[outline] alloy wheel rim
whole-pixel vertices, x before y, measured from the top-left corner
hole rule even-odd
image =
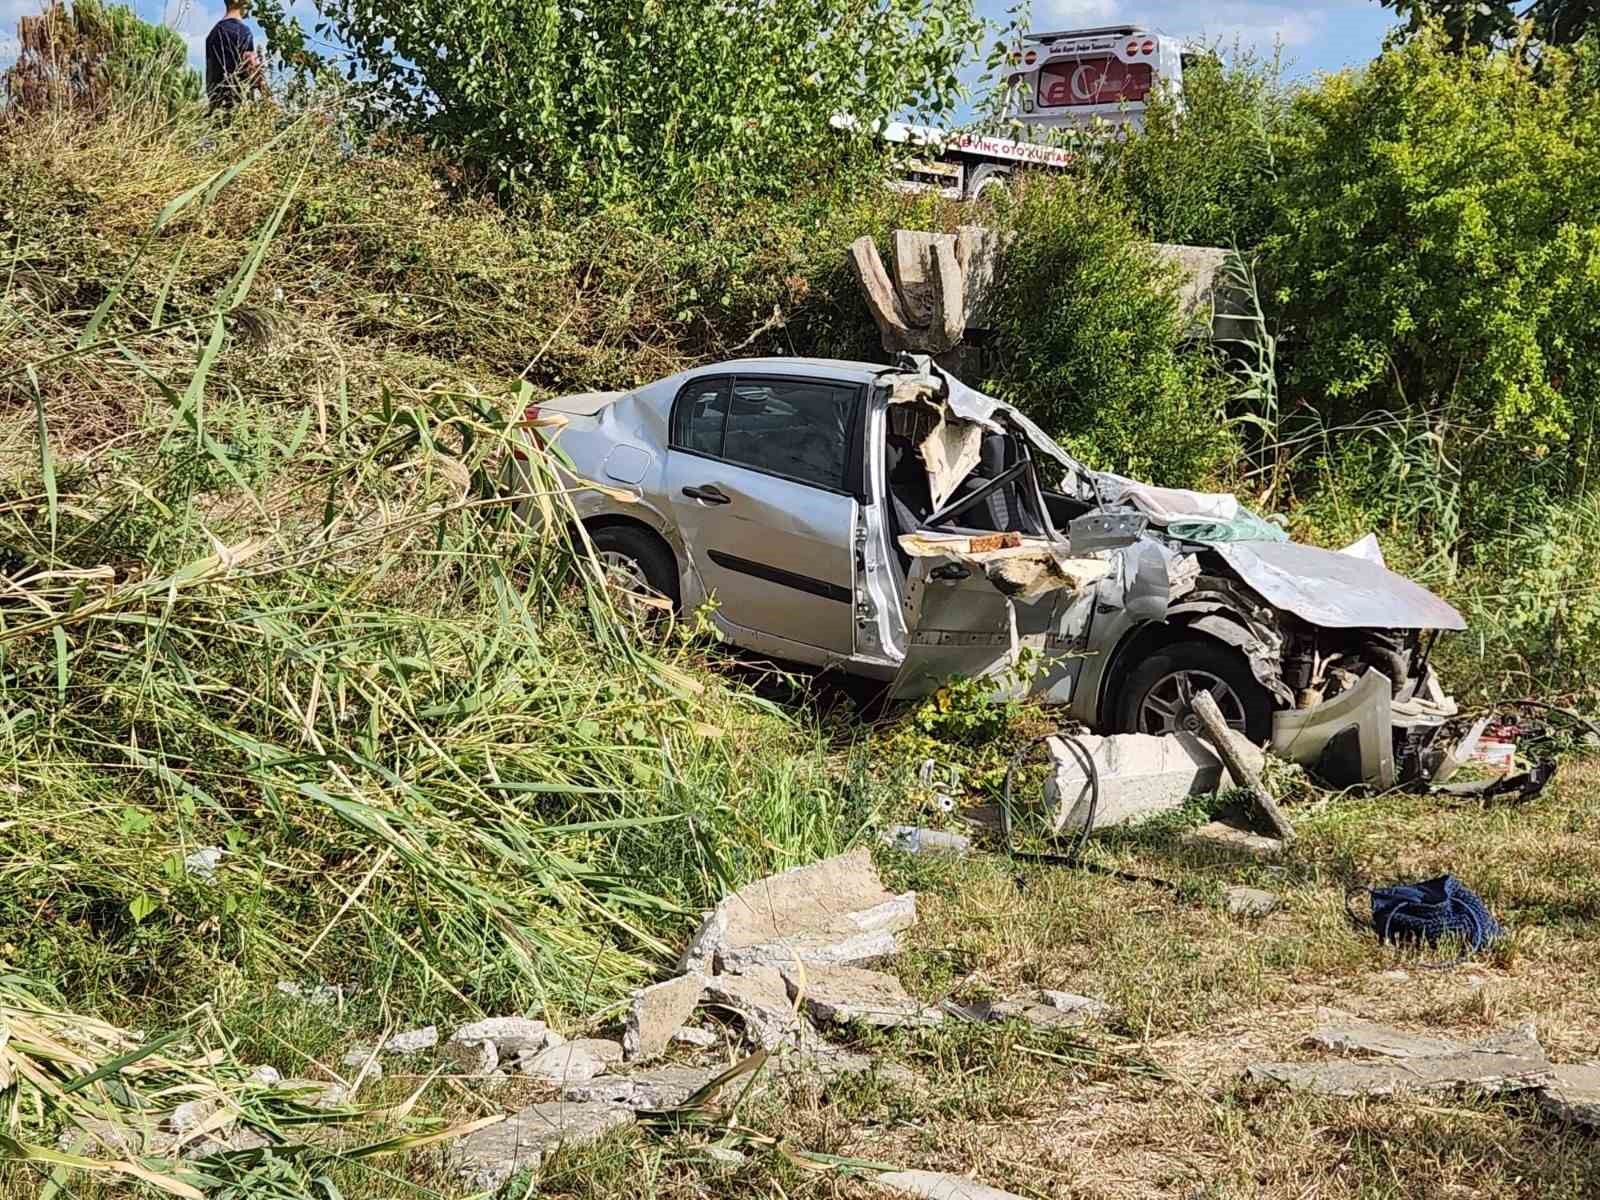
[[[1172,672],[1160,678],[1149,690],[1141,703],[1138,715],[1139,732],[1157,735],[1180,732],[1199,734],[1201,729],[1198,719],[1188,708],[1194,692],[1209,691],[1229,728],[1248,733],[1247,715],[1242,699],[1228,683],[1211,672],[1192,669]]]

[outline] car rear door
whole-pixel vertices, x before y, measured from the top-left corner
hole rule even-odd
[[[864,386],[823,377],[729,374],[697,377],[681,389],[673,408],[667,468],[667,492],[695,570],[719,603],[719,617],[733,625],[846,656],[854,651],[854,534],[857,527]]]

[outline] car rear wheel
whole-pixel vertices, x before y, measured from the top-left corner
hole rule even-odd
[[[609,585],[615,590],[620,605],[638,617],[645,618],[675,613],[680,603],[676,565],[671,552],[656,536],[641,528],[629,526],[605,526],[590,532],[590,538]]]
[[[1259,745],[1271,736],[1272,703],[1270,694],[1254,678],[1240,653],[1215,641],[1195,639],[1170,643],[1133,665],[1120,692],[1116,713],[1116,726],[1120,731],[1161,734],[1183,731],[1198,732],[1199,723],[1189,710],[1189,698],[1197,691],[1209,691],[1227,723]]]

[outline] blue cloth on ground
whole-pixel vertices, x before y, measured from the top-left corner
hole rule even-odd
[[[1424,941],[1435,946],[1442,935],[1459,934],[1469,951],[1476,952],[1504,935],[1504,929],[1489,911],[1482,900],[1452,875],[1445,875],[1418,883],[1370,889],[1373,928],[1380,941],[1395,943]]]

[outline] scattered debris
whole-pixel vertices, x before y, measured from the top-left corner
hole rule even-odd
[[[601,1076],[567,1086],[562,1093],[563,1099],[576,1102],[600,1101],[625,1105],[631,1109],[664,1109],[678,1106],[716,1077],[721,1069],[668,1065],[630,1074]]]
[[[1542,1107],[1564,1121],[1600,1130],[1600,1061],[1586,1064],[1571,1064],[1556,1066],[1553,1071],[1554,1081],[1538,1090],[1538,1098]]]
[[[935,806],[942,812],[949,813],[956,808],[956,796],[960,787],[961,768],[955,764],[948,764],[942,768],[933,758],[925,758],[920,764],[918,777],[920,786],[931,793]]]
[[[583,1145],[594,1141],[611,1131],[634,1120],[633,1112],[624,1106],[601,1102],[577,1103],[558,1101],[531,1105],[504,1121],[476,1131],[453,1144],[457,1175],[473,1190],[494,1191],[521,1170],[538,1169],[544,1157],[562,1145]]]
[[[781,971],[791,994],[814,1019],[838,1024],[859,1023],[879,1027],[895,1027],[937,1024],[944,1016],[939,1010],[923,1007],[893,975],[855,967],[814,966],[803,969],[792,967]]]
[[[1157,736],[1148,734],[1074,735],[1092,758],[1099,783],[1093,829],[1130,824],[1181,807],[1191,795],[1217,791],[1224,779],[1223,764],[1211,747],[1190,732]],[[1077,832],[1086,826],[1093,789],[1084,763],[1057,737],[1047,739],[1055,770],[1045,783],[1045,802],[1055,833]],[[1263,759],[1262,752],[1237,735],[1251,753]]]
[[[622,1044],[612,1039],[596,1038],[579,1038],[566,1043],[566,1048],[580,1050],[593,1056],[608,1066],[622,1062],[624,1058],[624,1048]]]
[[[848,1050],[814,1038],[808,1038],[803,1045],[785,1047],[770,1060],[777,1074],[801,1081],[816,1079],[827,1082],[845,1077],[871,1075],[900,1087],[914,1087],[919,1080],[915,1072],[900,1064],[859,1052]]]
[[[928,853],[945,853],[962,857],[971,851],[972,841],[966,836],[928,828],[900,825],[894,825],[883,831],[882,840],[888,845],[896,849],[915,854]]]
[[[1285,844],[1278,839],[1258,835],[1238,825],[1220,820],[1214,820],[1187,832],[1181,837],[1181,845],[1193,849],[1202,850],[1224,856],[1242,858],[1253,861],[1268,861],[1281,855]]]
[[[706,983],[705,994],[708,1001],[733,1013],[740,1019],[750,1040],[767,1049],[776,1047],[794,1034],[800,1021],[791,1002],[783,974],[775,967],[761,964],[740,975],[714,977]]]
[[[358,1079],[380,1080],[383,1075],[383,1068],[377,1057],[377,1051],[369,1046],[357,1046],[346,1053],[340,1060],[342,1066],[356,1069],[359,1073]]]
[[[382,1049],[384,1053],[400,1055],[417,1053],[435,1046],[439,1040],[436,1026],[430,1025],[421,1028],[396,1034],[383,1043]]]
[[[524,1053],[536,1052],[560,1041],[559,1036],[554,1037],[544,1021],[515,1016],[484,1019],[458,1028],[444,1047],[450,1056],[463,1064],[477,1060],[479,1044],[486,1041],[491,1043],[500,1062],[511,1062]]]
[[[1307,1038],[1309,1045],[1342,1054],[1368,1054],[1397,1058],[1425,1057],[1453,1053],[1466,1048],[1462,1043],[1449,1039],[1410,1034],[1392,1027],[1364,1020],[1336,1010],[1324,1009],[1319,1011],[1320,1023]]]
[[[898,953],[899,945],[895,933],[915,923],[915,893],[893,895],[884,888],[867,850],[863,848],[768,877],[740,889],[708,913],[683,958],[680,971],[707,974],[744,970],[763,964],[793,963],[797,958],[808,963],[858,965]]]
[[[549,1047],[535,1053],[525,1053],[516,1060],[516,1068],[519,1073],[553,1084],[567,1084],[585,1081],[603,1073],[607,1065],[605,1061],[581,1046],[564,1044]]]
[[[670,1040],[675,1043],[704,1048],[708,1048],[717,1044],[720,1038],[715,1031],[689,1026],[674,1030]]]
[[[697,1005],[704,991],[705,978],[697,973],[690,973],[643,989],[635,993],[632,1004],[626,1017],[622,1044],[628,1060],[647,1060],[659,1056],[678,1033]]]
[[[216,870],[224,856],[224,852],[220,847],[208,846],[199,849],[185,856],[183,863],[186,872],[207,882],[211,882],[214,878]]]
[[[901,1195],[924,1198],[928,1200],[1023,1200],[1020,1196],[955,1175],[926,1171],[896,1171],[878,1175],[874,1181],[879,1188]]]
[[[1469,1046],[1457,1045],[1445,1053],[1385,1057],[1375,1060],[1347,1059],[1324,1063],[1252,1063],[1247,1074],[1257,1081],[1272,1082],[1325,1095],[1342,1097],[1391,1095],[1409,1090],[1434,1091],[1471,1087],[1490,1092],[1521,1090],[1556,1083],[1555,1067],[1548,1061],[1531,1025],[1504,1031]],[[1401,1048],[1408,1036],[1401,1031],[1390,1031],[1389,1044]],[[1373,1041],[1370,1031],[1356,1039]]]
[[[1226,908],[1230,915],[1252,918],[1263,918],[1280,908],[1282,903],[1280,898],[1274,894],[1263,890],[1241,886],[1228,886],[1223,888],[1223,897]]]
[[[971,1005],[963,1006],[946,1003],[945,1010],[970,1021],[985,1022],[1001,1022],[1017,1018],[1042,1028],[1068,1028],[1103,1019],[1110,1013],[1110,1006],[1095,998],[1056,991],[1041,991],[1033,998],[1010,998],[980,1001]]]
[[[1040,1000],[1046,1005],[1066,1014],[1080,1014],[1089,1019],[1104,1019],[1110,1012],[1110,1006],[1104,1001],[1097,998],[1059,991],[1043,990],[1039,993]]]

